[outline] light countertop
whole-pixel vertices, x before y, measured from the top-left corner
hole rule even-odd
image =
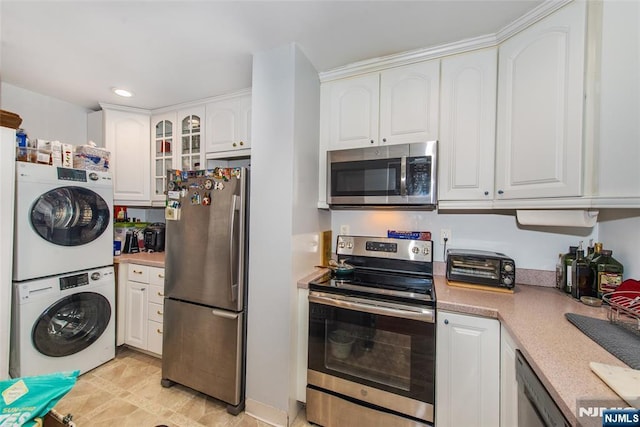
[[[165,268],[165,252],[139,252],[141,253],[127,254],[123,254],[114,257],[114,264],[123,263],[131,263],[156,267]]]
[[[576,415],[577,399],[591,398],[616,401],[623,407],[627,406],[589,367],[590,361],[624,367],[628,366],[605,350],[581,332],[564,317],[565,313],[575,313],[606,320],[606,308],[587,306],[554,288],[526,285],[517,285],[513,294],[490,291],[450,287],[443,276],[435,276],[437,309],[498,319],[512,337],[516,344],[569,421],[576,426]],[[309,281],[325,273],[327,269],[318,269],[298,281],[298,287],[306,288]]]

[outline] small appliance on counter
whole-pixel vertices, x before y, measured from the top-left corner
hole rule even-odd
[[[163,252],[165,248],[165,223],[153,223],[146,227],[143,232],[144,238],[144,247],[146,251],[153,252]]]
[[[493,287],[511,289],[515,286],[515,261],[504,254],[496,252],[488,251],[464,249],[447,249],[446,272],[446,276],[449,281],[454,281]]]
[[[139,231],[134,229],[126,232],[124,247],[121,253],[140,253],[140,235]]]

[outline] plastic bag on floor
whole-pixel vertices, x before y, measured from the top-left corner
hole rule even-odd
[[[11,427],[24,426],[29,427],[42,425],[41,419],[54,407],[61,398],[73,388],[80,370],[69,372],[62,372],[44,375],[0,381],[0,427]]]

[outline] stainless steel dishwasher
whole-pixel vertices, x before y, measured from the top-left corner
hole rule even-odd
[[[516,375],[518,386],[518,427],[569,427],[571,426],[530,366],[520,351],[516,349]]]

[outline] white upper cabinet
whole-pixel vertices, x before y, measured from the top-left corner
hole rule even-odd
[[[439,94],[440,60],[432,60],[411,65],[389,69],[381,72],[380,89],[380,101],[379,144],[395,144],[421,142],[438,139]]]
[[[103,117],[105,148],[110,151],[110,163],[114,186],[114,204],[149,205],[151,200],[150,193],[150,138],[150,115],[147,111],[131,108],[112,106],[101,104],[103,111]]]
[[[379,73],[375,73],[358,77],[327,83],[321,94],[328,97],[327,121],[328,125],[327,144],[327,149],[346,149],[378,144],[379,104]]]
[[[153,115],[151,119],[151,186],[152,192],[151,197],[153,205],[163,205],[166,199],[167,170],[173,169],[190,170],[200,169],[204,164],[204,157],[203,142],[205,109],[204,104],[177,111],[171,111]]]
[[[202,168],[204,164],[204,145],[203,147],[204,134],[205,106],[192,107],[186,110],[182,110],[178,112],[178,137],[180,138],[179,153],[179,163],[176,168],[183,170],[197,170]]]
[[[165,194],[167,178],[167,170],[175,168],[175,159],[174,152],[178,146],[178,140],[176,136],[177,128],[177,114],[174,112],[170,112],[152,116],[151,123],[151,179],[152,201],[163,202],[166,198]]]
[[[442,207],[444,201],[480,201],[490,206],[494,196],[494,173],[497,61],[497,50],[493,48],[443,58],[441,72],[440,119],[438,198]]]
[[[236,97],[209,102],[206,106],[206,153],[235,152],[242,150],[248,150],[251,146],[251,94],[244,94]]]
[[[363,147],[374,145],[393,144],[437,140],[439,80],[439,60],[433,60],[345,79],[333,81],[323,84],[322,97],[325,97],[321,120],[326,128],[321,151]]]
[[[504,42],[499,48],[499,68],[497,134],[496,179],[497,199],[568,197],[582,195],[583,158],[583,118],[586,18],[586,2],[573,2]]]

